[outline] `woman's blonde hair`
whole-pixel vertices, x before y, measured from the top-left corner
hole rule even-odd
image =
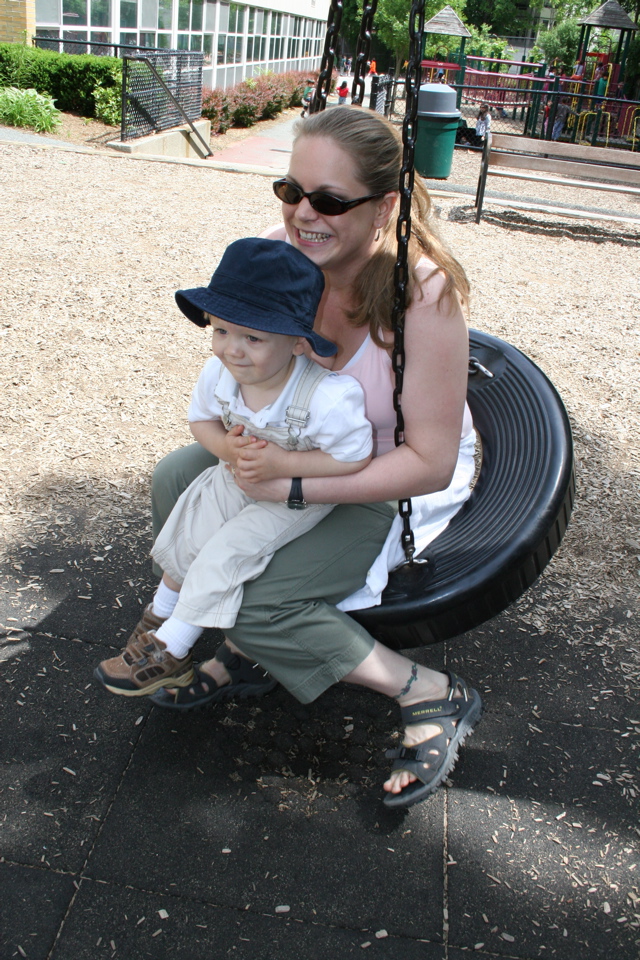
[[[352,158],[356,178],[367,188],[367,193],[376,194],[398,191],[402,158],[402,144],[398,133],[391,123],[381,116],[363,108],[345,106],[316,113],[295,125],[295,142],[304,137],[329,137]],[[379,329],[390,331],[394,288],[394,269],[397,256],[396,217],[392,215],[381,232],[376,251],[360,273],[354,285],[354,306],[349,318],[355,326],[369,325],[372,338],[381,346],[386,346],[379,336]],[[408,255],[410,274],[406,306],[410,304],[416,285],[416,267],[422,256],[428,257],[445,276],[445,285],[438,302],[442,303],[453,298],[467,307],[469,286],[464,270],[437,234],[431,221],[431,200],[420,178],[415,176],[411,212],[411,233]]]

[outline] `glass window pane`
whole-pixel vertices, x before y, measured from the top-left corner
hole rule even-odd
[[[157,23],[158,29],[171,30],[172,0],[159,0],[158,15],[158,21]]]
[[[190,40],[190,51],[201,51],[202,47],[202,35],[198,34],[192,34]]]
[[[206,34],[203,39],[203,43],[204,65],[211,65],[212,63],[213,36],[210,34]]]
[[[123,45],[137,46],[138,42],[136,33],[126,32],[121,32],[120,35],[119,43]]]
[[[162,33],[157,35],[157,46],[162,49],[171,49],[171,35],[167,33]]]
[[[111,20],[111,0],[91,0],[91,26],[98,26],[109,27],[112,25]]]
[[[246,61],[250,63],[253,59],[253,37],[249,37],[247,41],[247,48]]]
[[[63,52],[73,54],[82,54],[87,52],[87,44],[81,42],[87,40],[87,34],[83,31],[63,31],[63,36],[65,41],[69,41],[63,44]]]
[[[215,29],[215,22],[216,4],[207,0],[205,7],[205,21],[204,30],[213,32]]]
[[[140,25],[141,29],[151,31],[155,31],[158,21],[158,0],[142,0],[141,4]],[[94,1],[96,0],[92,0],[92,10]]]
[[[63,0],[63,24],[70,24],[74,26],[87,26],[87,0]]]
[[[190,5],[189,0],[179,0],[178,13],[178,30],[189,30],[189,21]]]
[[[58,24],[60,21],[60,0],[36,0],[36,23],[54,23]]]
[[[137,28],[137,3],[133,0],[120,0],[120,24],[121,28]]]
[[[189,38],[188,34],[178,34],[177,43],[177,50],[189,50]]]
[[[217,63],[222,64],[224,63],[224,59],[226,44],[226,35],[219,35],[218,40]]]
[[[237,33],[244,33],[245,12],[246,8],[243,6],[239,6],[237,9]]]
[[[255,27],[255,15],[256,13],[255,8],[251,7],[248,14],[248,30],[249,34],[253,34]]]
[[[91,52],[93,55],[102,56],[112,56],[114,52],[110,46],[102,46],[98,44],[111,44],[111,33],[104,31],[92,31],[90,36],[92,41]]]
[[[237,13],[238,9],[237,4],[231,3],[229,9],[229,22],[228,31],[232,33],[236,33],[237,17]]]
[[[225,62],[230,63],[234,62],[235,48],[235,36],[228,36],[227,38],[226,57]]]
[[[143,47],[149,47],[151,48],[156,46],[156,37],[155,32],[140,32],[140,45]]]
[[[220,34],[227,34],[229,27],[229,5],[224,3],[220,5],[220,20],[218,29]]]
[[[203,0],[192,0],[191,17],[191,31],[201,31],[203,27]]]

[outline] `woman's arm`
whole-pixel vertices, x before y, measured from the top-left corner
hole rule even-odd
[[[303,485],[306,502],[323,503],[358,503],[410,497],[445,489],[451,481],[458,455],[467,385],[468,353],[468,334],[460,306],[446,299],[438,305],[438,298],[444,286],[445,279],[440,272],[428,277],[428,268],[423,270],[422,297],[417,293],[406,315],[405,326],[406,358],[402,401],[405,424],[405,443],[386,454],[373,459],[364,470],[346,477],[308,478]],[[286,499],[289,486],[286,478],[253,485],[250,494],[253,498],[277,501]]]
[[[302,477],[300,478],[342,476],[360,471],[370,462],[371,456],[352,462],[338,460],[330,454],[319,449],[304,451],[289,451],[272,442],[261,446],[252,443],[239,452],[236,467],[236,475],[242,481],[253,483],[281,478]]]

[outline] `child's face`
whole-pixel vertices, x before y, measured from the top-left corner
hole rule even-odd
[[[228,322],[212,316],[205,314],[212,327],[212,344],[213,352],[240,385],[259,385],[264,389],[272,389],[284,385],[289,375],[294,357],[303,353],[305,340],[301,337],[266,332]]]

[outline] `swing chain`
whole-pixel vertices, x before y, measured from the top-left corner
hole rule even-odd
[[[373,21],[377,6],[377,0],[364,0],[363,11],[358,39],[357,41],[353,81],[351,94],[352,98],[352,105],[362,106],[365,98],[365,77],[369,69],[371,40],[373,27]]]
[[[331,0],[327,23],[327,29],[319,74],[316,89],[316,93],[309,107],[310,114],[324,110],[327,104],[327,98],[330,92],[333,69],[343,10],[342,0]]]
[[[404,329],[407,289],[410,277],[408,251],[411,232],[411,202],[414,183],[414,156],[417,131],[417,118],[418,100],[421,77],[421,66],[425,11],[425,0],[413,0],[409,21],[410,47],[405,79],[406,101],[406,111],[402,129],[403,155],[399,185],[400,207],[396,230],[398,249],[394,272],[394,282],[395,292],[392,313],[392,325],[394,332],[394,345],[391,359],[395,377],[393,403],[397,419],[394,436],[396,447],[404,442],[404,423],[401,401],[405,360]],[[399,512],[403,526],[401,538],[407,564],[414,564],[415,545],[410,523],[412,508],[410,499],[400,499]]]

